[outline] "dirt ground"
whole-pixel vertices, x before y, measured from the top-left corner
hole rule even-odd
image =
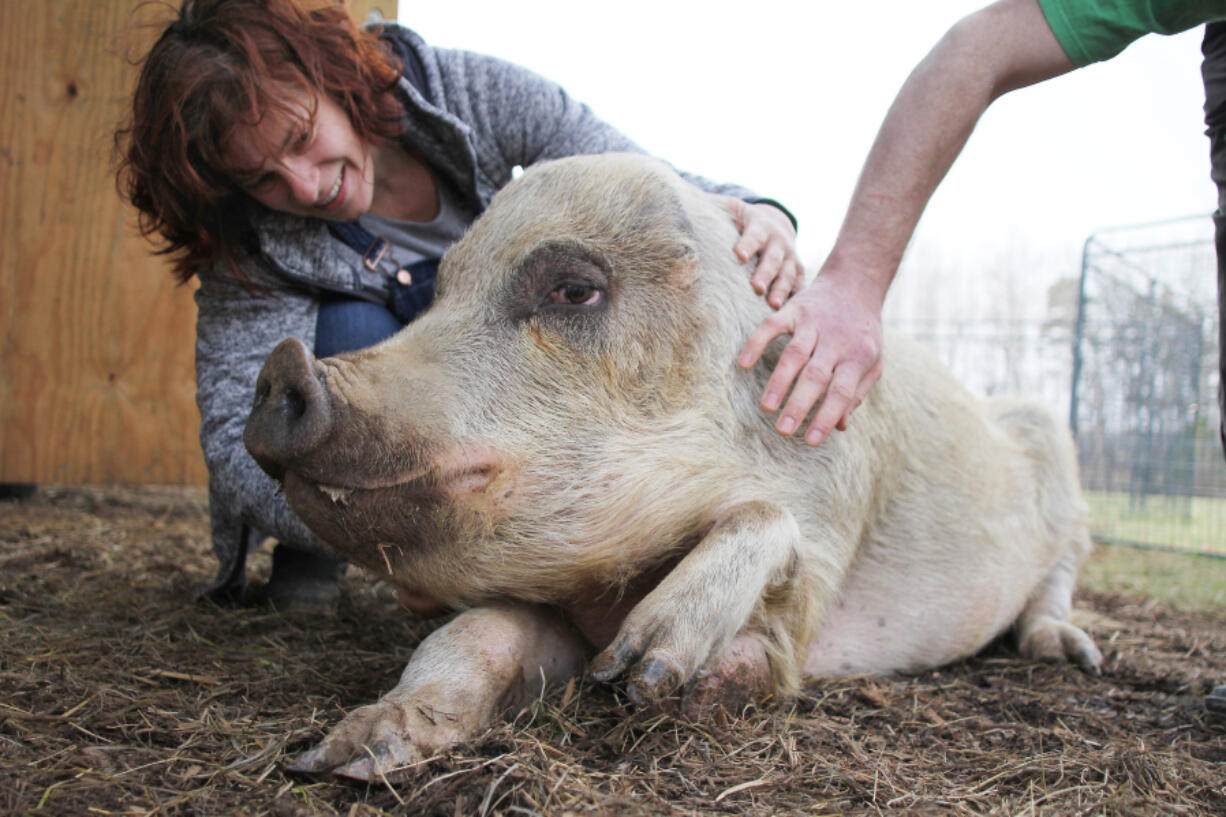
[[[1106,658],[1102,677],[1022,660],[1004,643],[971,660],[923,675],[888,680],[862,678],[814,683],[798,701],[765,703],[730,719],[691,722],[636,711],[617,690],[588,681],[554,692],[467,747],[431,760],[410,780],[370,786],[286,774],[281,761],[311,745],[349,709],[371,701],[392,685],[426,628],[401,612],[389,590],[350,570],[346,597],[336,611],[278,613],[191,603],[191,593],[213,573],[203,492],[193,489],[43,489],[26,500],[0,502],[0,815],[487,815],[893,814],[1226,815],[1226,724],[1206,717],[1201,698],[1217,682],[1226,681],[1226,637],[1217,614],[1183,613],[1137,597],[1084,590],[1077,601]]]

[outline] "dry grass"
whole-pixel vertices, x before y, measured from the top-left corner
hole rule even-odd
[[[278,764],[319,738],[347,709],[371,701],[392,684],[424,628],[406,619],[387,590],[351,572],[347,597],[336,613],[277,614],[190,604],[190,591],[213,572],[202,493],[183,489],[44,490],[28,501],[0,503],[0,815],[363,815],[698,814],[1213,815],[1226,813],[1226,725],[1205,720],[1200,697],[1226,675],[1226,637],[1214,612],[1184,612],[1136,597],[1095,591],[1082,598],[1088,625],[1108,656],[1103,677],[1021,660],[1005,645],[950,668],[898,680],[854,679],[816,683],[796,702],[751,708],[732,720],[696,723],[634,711],[615,690],[588,682],[552,694],[463,749],[429,761],[412,782],[369,787],[286,775]]]

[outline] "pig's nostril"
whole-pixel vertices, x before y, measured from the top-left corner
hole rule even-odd
[[[307,399],[300,389],[293,387],[287,387],[282,397],[282,402],[285,407],[287,418],[292,422],[298,421],[306,414],[307,408]]]
[[[265,471],[277,478],[286,470],[307,460],[329,433],[332,419],[326,387],[313,371],[314,358],[300,341],[290,339],[279,344],[266,361],[255,387],[255,400],[244,431],[244,440],[249,451]]]

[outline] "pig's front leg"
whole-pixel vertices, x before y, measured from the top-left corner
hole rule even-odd
[[[720,667],[720,660],[736,635],[745,627],[766,649],[757,651],[764,663],[769,657],[771,666],[760,668],[782,692],[790,692],[799,682],[799,662],[812,636],[816,601],[811,572],[799,556],[800,532],[789,510],[770,502],[748,502],[731,508],[663,580],[630,611],[612,643],[592,662],[593,675],[603,682],[628,672],[627,694],[639,705],[660,700]]]
[[[427,637],[415,651],[397,686],[374,704],[359,708],[342,720],[320,744],[286,764],[290,771],[312,773],[329,772],[370,782],[470,738],[503,712],[537,695],[544,684],[567,679],[581,672],[585,657],[585,643],[557,611],[527,604],[469,609]]]

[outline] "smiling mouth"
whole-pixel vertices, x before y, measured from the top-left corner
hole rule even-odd
[[[343,165],[332,188],[324,199],[317,206],[323,208],[327,208],[336,200],[339,195],[343,185],[345,174],[345,169]]]

